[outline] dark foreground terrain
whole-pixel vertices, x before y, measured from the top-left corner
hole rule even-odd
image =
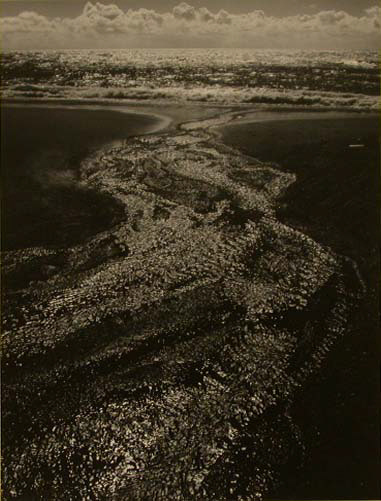
[[[76,241],[15,245],[4,254],[5,283],[3,327],[3,445],[5,499],[52,500],[102,499],[113,500],[227,500],[257,500],[300,487],[283,485],[310,454],[309,415],[305,415],[311,384],[320,385],[329,359],[345,344],[353,326],[353,313],[370,289],[352,258],[330,249],[296,227],[292,227],[279,212],[298,177],[294,173],[257,160],[223,144],[213,128],[220,120],[188,123],[174,131],[143,136],[89,154],[78,163],[77,183],[112,201],[118,217],[112,223]],[[312,406],[311,423],[317,425]]]
[[[297,407],[298,421],[304,430],[310,430],[311,445],[307,455],[305,467],[297,475],[289,473],[286,484],[277,494],[280,499],[303,499],[375,499],[379,497],[379,430],[378,426],[379,360],[379,223],[380,186],[379,171],[379,127],[377,117],[361,116],[354,118],[325,118],[323,113],[321,119],[308,120],[276,121],[228,126],[223,133],[223,141],[264,161],[276,163],[282,170],[295,173],[298,177],[280,200],[277,212],[281,220],[311,236],[316,240],[355,261],[366,284],[366,291],[354,310],[348,334],[329,357],[324,371],[306,387],[302,398]]]

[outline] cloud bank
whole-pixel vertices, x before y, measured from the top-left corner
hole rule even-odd
[[[380,43],[381,25],[381,7],[375,6],[365,10],[361,16],[353,16],[344,11],[329,10],[310,15],[300,15],[284,17],[267,16],[262,10],[255,10],[246,14],[233,14],[223,10],[212,12],[205,7],[197,8],[183,1],[169,12],[161,13],[143,8],[124,11],[115,4],[105,4],[88,2],[80,15],[74,18],[48,18],[31,11],[24,12],[14,17],[0,17],[0,28],[2,36],[2,48],[8,49],[93,48],[166,47],[231,47],[276,48],[308,48],[325,49],[364,48],[377,49]]]

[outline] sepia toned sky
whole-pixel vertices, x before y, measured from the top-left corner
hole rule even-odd
[[[173,0],[107,0],[87,2],[79,0],[0,0],[0,14],[2,49],[49,48],[118,48],[141,47],[229,47],[331,49],[379,48],[381,39],[381,9],[374,0],[191,0],[184,2]]]

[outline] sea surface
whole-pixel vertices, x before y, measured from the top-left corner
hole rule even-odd
[[[377,51],[356,51],[350,50],[330,51],[219,49],[136,49],[132,50],[84,50],[7,52],[3,55],[1,72],[3,97],[36,98],[48,97],[52,99],[76,97],[92,99],[129,100],[159,100],[180,102],[184,101],[231,104],[235,103],[250,104],[301,105],[316,107],[371,109],[377,110],[379,91],[378,56]]]

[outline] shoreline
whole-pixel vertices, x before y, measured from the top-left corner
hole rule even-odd
[[[29,108],[68,109],[74,110],[79,109],[83,110],[96,111],[102,110],[139,116],[151,118],[157,118],[160,123],[154,126],[148,131],[142,134],[158,133],[161,130],[167,129],[171,124],[173,120],[170,116],[153,112],[147,112],[139,111],[132,107],[128,107],[118,106],[113,103],[107,103],[73,102],[70,100],[65,100],[54,102],[43,100],[30,101],[6,100],[1,102],[5,108],[21,108],[25,107]]]
[[[333,109],[329,107],[313,108],[302,105],[277,105],[240,103],[231,105],[218,103],[186,102],[182,103],[149,101],[102,99],[36,98],[10,98],[1,99],[4,107],[52,108],[61,109],[105,110],[128,114],[157,118],[161,122],[142,134],[152,134],[180,130],[195,130],[199,128],[207,129],[221,139],[223,128],[236,125],[295,120],[318,120],[324,117],[328,119],[370,117],[378,117],[378,113],[372,110],[340,108]],[[121,144],[118,140],[115,144]]]
[[[159,134],[168,134],[178,132],[195,132],[204,130],[226,145],[228,144],[224,139],[224,132],[230,128],[245,126],[249,127],[256,124],[262,126],[270,122],[275,124],[302,121],[318,120],[355,119],[374,117],[373,112],[334,111],[330,109],[322,110],[297,110],[293,108],[286,111],[281,107],[263,106],[252,106],[246,107],[221,105],[216,108],[206,103],[201,107],[189,104],[181,109],[177,106],[167,107],[163,110],[160,105],[149,103],[134,103],[117,105],[113,102],[84,102],[80,100],[69,100],[65,99],[55,100],[38,99],[20,102],[19,100],[6,100],[3,109],[45,109],[120,113],[129,115],[131,119],[142,117],[159,120],[157,124],[150,126],[147,131],[129,134],[130,138]],[[97,146],[93,152],[105,152],[112,147],[122,146],[126,140],[125,136],[118,139],[109,140],[102,145]],[[268,163],[268,159],[262,159],[251,152],[249,156],[261,162]],[[278,169],[283,170],[282,161]],[[241,155],[245,153],[238,147]],[[191,117],[188,115],[191,108]]]
[[[215,127],[243,112],[229,107],[223,115],[208,111],[201,120],[180,122],[182,109],[167,130],[133,137],[116,147],[104,146],[81,164],[82,181],[122,203],[125,217],[116,225],[69,249],[50,249],[46,255],[36,248],[13,254],[10,268],[21,282],[23,313],[18,315],[18,289],[10,299],[10,331],[5,331],[6,372],[5,385],[10,384],[7,420],[15,420],[12,430],[16,447],[9,466],[20,464],[19,469],[11,468],[6,478],[21,495],[53,450],[52,470],[60,482],[59,464],[63,461],[75,480],[72,486],[74,494],[79,494],[78,474],[84,490],[81,495],[103,496],[112,482],[122,498],[126,488],[134,495],[151,497],[152,456],[147,456],[146,433],[155,459],[168,458],[158,479],[167,496],[176,496],[178,474],[168,483],[167,472],[178,467],[178,456],[186,455],[195,467],[188,484],[197,491],[200,475],[207,488],[220,488],[222,498],[238,487],[227,478],[226,486],[214,481],[226,471],[218,459],[222,455],[248,483],[246,492],[258,491],[258,498],[274,491],[273,483],[286,459],[297,457],[301,439],[287,411],[313,373],[320,374],[326,359],[347,332],[347,318],[360,289],[349,263],[305,234],[279,221],[275,210],[280,196],[295,183],[295,176],[222,144]],[[80,454],[94,448],[107,466],[107,477],[89,476],[93,471]],[[145,422],[146,430],[131,428],[129,435],[113,425],[119,422]],[[79,472],[69,458],[78,456],[85,467]],[[115,457],[110,443],[122,443],[121,456]],[[76,436],[78,420],[89,434]],[[61,401],[68,407],[64,416],[60,415]],[[308,325],[308,319],[320,318],[318,325]],[[43,490],[49,487],[49,478],[42,478]],[[260,464],[255,477],[250,477],[254,465]],[[177,418],[187,416],[185,428]],[[64,420],[64,427],[56,426],[57,419]],[[14,442],[4,445],[14,450]]]
[[[124,112],[138,112],[142,114],[155,115],[161,118],[170,118],[176,123],[181,124],[178,115],[178,109],[186,110],[193,109],[197,110],[195,114],[210,110],[214,110],[218,115],[223,109],[223,114],[230,113],[238,123],[246,123],[272,119],[269,115],[274,114],[278,116],[283,113],[288,114],[317,115],[315,117],[339,114],[356,116],[367,115],[378,116],[378,111],[371,109],[323,106],[307,106],[303,104],[295,104],[241,103],[234,103],[230,104],[215,102],[190,101],[178,102],[170,99],[166,100],[150,100],[99,98],[74,98],[64,97],[60,98],[52,97],[35,98],[11,97],[1,98],[2,105],[23,105],[32,106],[36,105],[58,107],[62,105],[66,107],[87,106],[91,109],[107,109]],[[140,111],[148,108],[148,112]],[[239,118],[240,113],[245,117]],[[288,120],[287,115],[283,118]],[[257,114],[262,115],[257,118]],[[165,113],[162,113],[164,107]]]

